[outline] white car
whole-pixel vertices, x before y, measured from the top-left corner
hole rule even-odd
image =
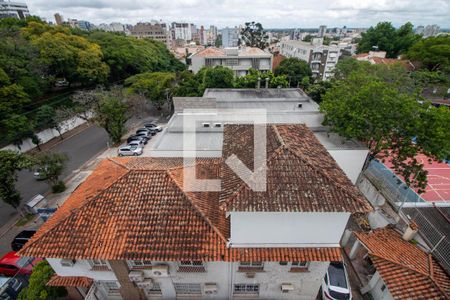
[[[126,145],[131,146],[139,147],[143,148],[144,147],[144,143],[143,140],[133,140],[131,141]]]
[[[118,156],[137,156],[142,154],[143,153],[143,149],[142,147],[132,146],[124,146],[118,149]]]
[[[161,132],[163,130],[162,127],[154,123],[147,123],[143,126],[146,128],[156,132]]]
[[[327,300],[352,300],[351,290],[346,269],[346,268],[343,262],[331,262],[324,278],[322,281],[322,288],[321,286],[322,294],[322,299]]]

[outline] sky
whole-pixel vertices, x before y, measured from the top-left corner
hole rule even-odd
[[[315,28],[322,24],[332,27],[369,27],[381,21],[390,21],[397,27],[409,21],[416,25],[438,24],[442,28],[450,28],[450,0],[295,0],[285,0],[281,1],[271,0],[143,0],[22,0],[27,2],[31,14],[45,18],[49,21],[54,21],[54,13],[59,12],[65,19],[70,18],[89,21],[95,24],[117,22],[132,24],[142,21],[161,20],[165,22],[182,21],[191,22],[197,25],[215,25],[220,28],[239,25],[249,21],[258,21],[266,28]]]

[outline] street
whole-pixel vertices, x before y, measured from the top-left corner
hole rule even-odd
[[[63,174],[62,178],[67,178],[75,171],[80,168],[83,164],[96,155],[107,148],[108,136],[105,130],[96,126],[92,126],[74,136],[67,138],[50,150],[53,152],[62,152],[67,154],[69,158],[65,172]],[[51,189],[50,188],[47,183],[36,181],[33,177],[33,171],[24,170],[19,173],[19,178],[17,183],[17,187],[21,194],[22,198],[22,203],[24,203],[37,194],[44,194]],[[14,217],[17,213],[12,207],[0,201],[0,226],[2,226]]]

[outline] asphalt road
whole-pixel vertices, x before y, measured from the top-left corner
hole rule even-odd
[[[62,178],[66,178],[79,169],[83,164],[96,155],[107,148],[108,137],[105,130],[96,126],[92,126],[72,137],[67,138],[50,150],[53,152],[62,152],[67,154],[69,158],[65,172],[63,174]],[[19,178],[17,183],[17,187],[20,192],[24,203],[37,194],[43,194],[50,190],[49,186],[44,182],[38,182],[33,177],[33,172],[25,170],[19,172]],[[11,207],[3,202],[0,202],[0,226],[5,224],[18,213]]]

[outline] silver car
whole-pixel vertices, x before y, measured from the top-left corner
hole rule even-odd
[[[131,146],[139,147],[143,148],[144,146],[144,141],[142,140],[133,140],[131,141],[126,145]]]
[[[118,151],[118,156],[137,156],[142,154],[143,152],[143,148],[141,147],[133,146],[127,145],[129,146],[124,146],[119,148]]]

